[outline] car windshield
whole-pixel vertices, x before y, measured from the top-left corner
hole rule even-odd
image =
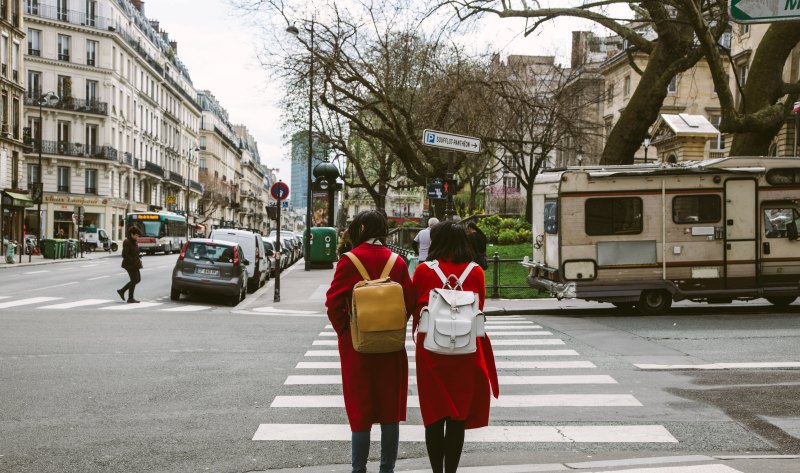
[[[185,255],[186,258],[201,260],[206,260],[214,262],[233,262],[234,248],[230,246],[220,245],[214,243],[190,242]]]

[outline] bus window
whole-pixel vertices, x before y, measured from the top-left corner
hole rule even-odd
[[[791,208],[766,208],[764,211],[764,233],[767,238],[787,238],[787,225],[797,220],[796,210]]]

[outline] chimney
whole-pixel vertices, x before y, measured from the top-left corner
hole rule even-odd
[[[177,55],[177,41],[171,41],[169,42],[171,49],[172,47],[173,52]]]
[[[572,40],[571,63],[571,68],[576,69],[585,64],[587,55],[586,32],[580,31],[572,31]]]
[[[144,14],[144,1],[140,0],[131,0],[132,5],[142,14]]]
[[[150,20],[150,24],[156,33],[160,32],[160,25],[159,21],[155,20]]]

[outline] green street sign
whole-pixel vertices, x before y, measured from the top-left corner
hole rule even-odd
[[[800,0],[730,0],[729,5],[729,12],[731,20],[738,23],[767,23],[779,21],[800,21]]]

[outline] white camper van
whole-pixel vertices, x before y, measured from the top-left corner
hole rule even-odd
[[[716,160],[685,162],[679,164],[567,168],[543,172],[536,177],[532,194],[533,214],[533,259],[522,263],[529,268],[528,282],[533,287],[547,291],[559,298],[577,298],[611,303],[623,308],[636,307],[641,314],[658,314],[668,310],[673,301],[688,300],[716,303],[764,297],[774,305],[789,305],[800,295],[800,244],[797,227],[800,216],[800,158],[723,158]]]

